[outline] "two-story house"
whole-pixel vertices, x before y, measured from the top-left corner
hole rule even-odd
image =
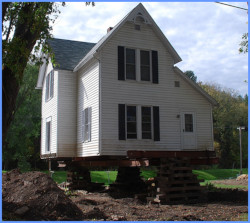
[[[180,57],[157,25],[142,4],[139,4],[114,27],[108,29],[107,34],[97,43],[81,42],[54,38],[48,41],[54,53],[56,64],[43,64],[40,69],[37,85],[37,89],[42,89],[42,113],[41,158],[65,158],[104,157],[127,157],[129,151],[159,152],[159,157],[165,152],[182,152],[213,151],[213,131],[212,108],[217,102],[195,83],[186,76],[175,64],[181,61]]]

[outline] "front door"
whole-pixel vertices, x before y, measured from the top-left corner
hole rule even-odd
[[[185,150],[187,149],[188,150],[196,149],[196,120],[195,113],[193,112],[182,112],[181,115],[181,137],[182,149]]]

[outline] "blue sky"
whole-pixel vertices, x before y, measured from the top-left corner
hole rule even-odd
[[[178,53],[183,61],[175,65],[184,71],[189,70],[194,71],[199,81],[210,83],[217,83],[223,87],[233,89],[243,96],[248,92],[248,84],[243,81],[248,80],[248,54],[239,54],[239,44],[241,41],[242,34],[248,32],[248,16],[247,11],[222,5],[212,2],[142,2],[144,6],[148,11]],[[105,35],[108,27],[113,27],[129,12],[139,3],[137,2],[112,2],[108,3],[102,2],[96,2],[94,7],[90,6],[86,7],[84,2],[68,2],[64,8],[61,8],[61,13],[53,27],[53,36],[58,38],[90,42],[95,42],[99,41],[101,37]],[[229,2],[229,4],[245,8],[249,8],[246,2]]]

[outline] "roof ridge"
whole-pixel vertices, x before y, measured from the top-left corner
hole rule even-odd
[[[80,41],[67,39],[57,38],[53,38],[55,37],[48,39],[49,40],[54,40],[52,39],[56,40],[60,40],[73,42],[84,43],[97,44],[93,42],[90,42]]]

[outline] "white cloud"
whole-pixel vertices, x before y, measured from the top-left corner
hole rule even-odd
[[[243,95],[247,93],[248,86],[244,82],[248,76],[248,54],[238,54],[239,45],[243,33],[248,32],[247,22],[248,18],[246,11],[219,4],[212,2],[204,2],[200,3],[194,2],[147,2],[143,4],[181,57],[183,61],[177,64],[182,70],[193,70],[198,77],[199,81],[207,82],[212,81],[221,85],[238,90]],[[53,33],[55,37],[74,40],[90,42],[98,42],[102,36],[106,34],[107,28],[111,26],[115,26],[124,16],[138,4],[137,2],[113,2],[107,3],[101,2],[97,2],[95,7],[90,6],[86,7],[84,3],[66,3],[66,7],[62,8],[62,12],[55,24]],[[230,2],[229,4],[247,8],[246,2]]]

